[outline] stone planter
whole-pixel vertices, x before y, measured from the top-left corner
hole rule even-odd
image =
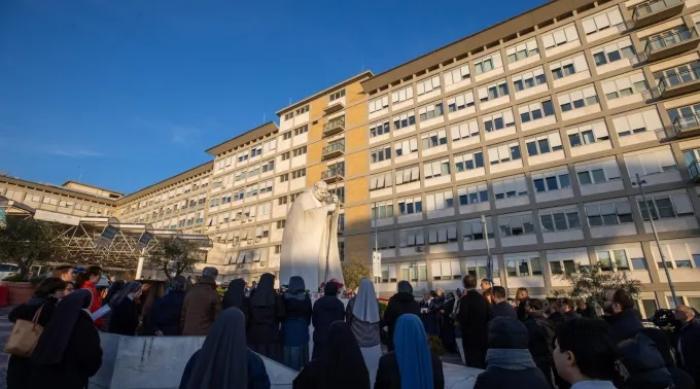
[[[2,281],[2,285],[8,287],[8,304],[12,306],[22,304],[28,301],[33,295],[35,291],[35,287],[29,282],[14,282]]]

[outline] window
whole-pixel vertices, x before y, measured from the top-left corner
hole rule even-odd
[[[462,234],[463,240],[468,241],[473,241],[484,240],[484,226],[480,219],[470,219],[462,222]],[[486,228],[489,239],[493,239],[494,235],[493,230],[493,224],[490,217],[486,219]]]
[[[300,169],[292,172],[292,179],[294,179],[304,177],[306,176],[306,170],[304,169]]]
[[[622,249],[616,249],[614,250],[602,250],[596,251],[596,255],[602,271],[619,271],[630,270],[630,267],[626,250]]]
[[[420,170],[418,165],[409,167],[395,171],[395,177],[396,185],[401,185],[420,180]]]
[[[294,112],[289,112],[284,115],[284,120],[286,121],[292,119],[294,116]]]
[[[594,48],[591,50],[596,66],[601,66],[618,61],[624,58],[632,60],[636,54],[630,38],[626,37],[624,38],[601,47]]]
[[[305,146],[300,146],[302,147],[297,148],[292,151],[292,154],[294,157],[306,154],[307,152],[307,147]]]
[[[414,197],[412,198],[405,198],[398,201],[399,214],[402,215],[418,214],[422,213],[422,202],[421,197]]]
[[[534,138],[530,138],[526,140],[526,146],[529,156],[535,156],[549,153],[557,151],[561,151],[563,148],[560,136],[558,132],[555,132],[543,135]]]
[[[425,244],[425,240],[422,228],[413,228],[415,229],[400,230],[399,234],[401,238],[400,247],[412,247],[421,246]]]
[[[582,20],[583,29],[586,35],[590,35],[597,32],[613,27],[623,25],[623,20],[619,8],[616,6],[598,13]]]
[[[495,201],[506,199],[519,197],[528,195],[527,183],[524,175],[519,175],[493,181],[493,190]]]
[[[609,140],[609,135],[604,121],[596,121],[598,122],[589,123],[573,128],[567,129],[567,134],[571,148],[593,144],[599,142]]]
[[[469,121],[462,122],[450,126],[450,131],[453,141],[456,141],[469,138],[475,138],[478,142],[479,138],[479,128],[478,124],[476,120],[471,120]]]
[[[474,70],[476,75],[488,72],[495,69],[501,68],[502,66],[501,58],[499,53],[495,53],[493,54],[476,60],[474,64]]]
[[[437,244],[443,244],[457,241],[457,232],[455,224],[445,224],[441,225],[431,226],[428,229],[428,241],[430,245]]]
[[[511,64],[524,59],[535,56],[539,56],[539,51],[537,45],[536,39],[532,39],[507,48],[506,49],[507,62]]]
[[[700,104],[690,105],[681,107],[668,109],[667,112],[671,121],[673,124],[674,128],[679,127],[682,129],[687,128],[692,128],[698,126],[700,120],[698,119],[700,116]]]
[[[611,160],[604,163],[576,167],[579,184],[583,186],[587,185],[600,184],[615,180],[619,180],[620,176],[619,169],[615,160]]]
[[[252,148],[250,152],[250,156],[251,158],[256,157],[261,155],[263,150],[262,147],[254,147],[256,148]]]
[[[525,214],[506,214],[498,217],[499,231],[503,237],[518,236],[535,233],[532,218],[532,214],[527,213]]]
[[[565,275],[569,276],[573,274],[578,273],[581,266],[575,259],[563,259],[561,260],[551,260],[549,261],[551,273],[554,275]]]
[[[694,28],[689,29],[687,25],[684,24],[655,35],[651,36],[646,40],[645,49],[647,52],[657,50],[663,48],[671,47],[679,43],[690,39],[696,37],[696,33]]]
[[[434,76],[429,78],[421,80],[417,82],[417,95],[419,96],[429,92],[440,87],[440,76]]]
[[[532,257],[527,257],[508,259],[506,261],[506,272],[508,277],[526,277],[542,275],[542,267],[539,257],[534,256]]]
[[[700,61],[697,60],[692,62],[677,66],[654,73],[654,78],[657,80],[659,88],[665,89],[684,84],[697,81],[700,76]]]
[[[605,95],[608,100],[612,100],[623,97],[629,96],[635,94],[639,94],[648,89],[645,77],[641,71],[626,75],[610,80],[604,80],[601,84]]]
[[[369,101],[369,112],[370,114],[381,110],[388,107],[389,103],[389,99],[386,95]]]
[[[458,193],[459,205],[462,206],[471,205],[480,203],[489,202],[489,197],[486,183],[481,183],[460,187],[458,189]]]
[[[557,96],[562,112],[566,112],[588,106],[594,105],[598,103],[598,98],[593,86],[589,86],[578,90],[562,93]]]
[[[409,138],[411,139],[406,139],[399,141],[394,144],[394,148],[396,157],[406,156],[412,153],[416,153],[418,150],[417,138]]]
[[[344,97],[346,92],[345,89],[343,89],[341,90],[330,94],[329,99],[331,101],[333,101],[341,98]]]
[[[261,170],[263,173],[271,171],[273,171],[275,166],[275,161],[273,160],[271,160],[261,165]]]
[[[633,221],[629,202],[625,199],[621,199],[616,201],[590,204],[585,205],[586,212],[589,226],[592,227],[618,225],[624,223],[630,223]]]
[[[546,172],[533,175],[533,185],[537,193],[541,193],[566,189],[571,186],[569,174],[563,169],[559,171]]]
[[[278,198],[278,205],[283,205],[287,204],[288,200],[287,196],[283,196],[283,197]]]
[[[442,145],[447,144],[447,140],[446,131],[443,129],[426,133],[421,136],[422,149],[425,150]]]
[[[415,124],[415,116],[413,111],[408,111],[393,117],[392,122],[393,120],[394,129],[397,130],[408,127]]]
[[[306,125],[302,126],[293,130],[294,136],[297,136],[308,132],[308,127],[309,126]]]
[[[468,64],[462,65],[447,71],[444,73],[444,77],[445,85],[447,86],[451,85],[456,84],[462,81],[470,79],[470,73]]]
[[[619,136],[624,137],[647,132],[655,132],[663,128],[657,111],[654,107],[646,110],[627,114],[613,118],[613,124]]]
[[[626,154],[624,157],[630,177],[636,182],[635,178],[637,173],[641,177],[653,175],[671,171],[677,171],[677,166],[672,153],[669,147],[660,147],[658,148],[645,150],[641,152],[630,154]]]
[[[393,202],[391,201],[382,202],[374,203],[371,210],[372,220],[391,218],[394,216]]]
[[[370,163],[376,163],[381,162],[387,160],[391,160],[391,146],[383,146],[383,147],[376,149],[372,150],[370,153]]]
[[[426,206],[429,213],[433,211],[438,211],[446,209],[451,209],[454,205],[454,201],[452,189],[447,191],[443,191],[426,194]]]
[[[513,82],[516,92],[518,92],[541,85],[546,83],[546,78],[542,66],[531,71],[519,74],[513,77]]]
[[[305,106],[298,108],[295,113],[298,115],[305,113],[309,111],[309,105],[305,105]]]
[[[423,121],[435,118],[443,115],[443,107],[442,103],[437,103],[421,107],[418,109],[419,115],[420,120]]]
[[[489,133],[493,132],[507,128],[514,127],[515,125],[512,109],[508,109],[482,118],[483,123],[485,131]]]
[[[476,152],[464,153],[460,155],[455,155],[454,159],[455,161],[455,168],[457,172],[461,172],[484,167],[484,162],[483,153],[480,151]]]
[[[376,123],[371,124],[369,130],[370,134],[370,138],[380,136],[385,134],[389,134],[390,131],[389,122],[387,121],[384,122]]]
[[[424,163],[424,171],[425,179],[436,178],[441,176],[450,175],[450,166],[449,157],[441,160],[435,160]]]
[[[547,50],[561,46],[567,43],[574,42],[578,42],[578,36],[575,25],[573,23],[558,29],[542,34],[541,38],[546,51]]]
[[[520,145],[516,142],[508,144],[501,145],[494,147],[488,149],[489,159],[490,165],[495,165],[501,163],[505,163],[511,161],[520,160],[521,158]]]
[[[679,192],[680,193],[670,195],[666,194],[654,194],[647,196],[647,203],[645,207],[645,203],[638,198],[638,202],[642,216],[645,221],[649,221],[649,212],[655,221],[661,218],[672,218],[693,215],[693,208],[689,201],[688,197],[685,193]]]
[[[392,185],[392,173],[386,173],[370,177],[370,184],[369,191],[380,190],[386,188],[390,188]]]
[[[462,110],[474,106],[474,99],[472,91],[469,91],[447,98],[448,112],[454,112]]]
[[[287,182],[289,180],[289,176],[288,173],[286,173],[279,176],[279,181],[282,182]]]
[[[389,231],[387,232],[383,232],[378,234],[377,239],[377,249],[382,250],[386,250],[393,249],[396,247],[394,238],[393,231]]]
[[[288,131],[282,134],[282,136],[283,140],[287,140],[292,138],[292,132],[290,131]]]
[[[520,115],[521,121],[524,124],[533,121],[539,120],[546,117],[554,115],[554,110],[553,105],[551,99],[543,101],[525,105],[518,107],[518,111]]]
[[[290,152],[285,152],[281,154],[281,160],[284,161],[290,159],[291,155]]]
[[[580,72],[586,71],[588,70],[588,66],[584,55],[582,54],[574,57],[568,58],[551,64],[550,69],[554,80],[558,80]]]
[[[412,98],[413,96],[413,87],[411,86],[407,86],[405,87],[400,89],[396,91],[392,92],[391,96],[392,102],[394,104],[405,101]]]
[[[541,210],[540,213],[540,219],[543,233],[569,230],[574,229],[580,229],[581,227],[578,210],[574,209],[568,209],[555,211]]]
[[[478,94],[480,102],[482,103],[496,99],[501,97],[508,96],[509,92],[508,86],[506,80],[499,80],[499,81],[478,89]]]

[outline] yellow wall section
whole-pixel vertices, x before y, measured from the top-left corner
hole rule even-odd
[[[347,236],[345,239],[345,261],[369,264],[371,263],[370,250],[370,236],[366,233],[361,235]]]

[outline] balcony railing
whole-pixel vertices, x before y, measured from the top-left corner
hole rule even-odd
[[[330,183],[338,181],[343,179],[344,175],[344,167],[340,168],[333,168],[322,172],[322,179],[327,182]]]
[[[655,98],[662,98],[671,97],[700,89],[700,67],[694,68],[682,68],[675,74],[666,75],[659,79],[655,92]]]
[[[691,181],[698,182],[700,182],[700,162],[696,161],[693,161],[688,167],[689,174]]]
[[[324,136],[332,135],[339,132],[343,131],[345,126],[345,117],[341,115],[341,117],[330,120],[324,127]]]
[[[632,19],[635,28],[642,27],[669,17],[680,12],[683,8],[684,4],[684,0],[649,0],[636,6],[633,12]]]
[[[677,117],[673,122],[673,123],[669,137],[674,138],[682,137],[692,135],[698,130],[700,130],[700,115],[694,111],[692,114]]]
[[[345,149],[345,143],[346,142],[343,141],[331,143],[324,147],[322,155],[324,159],[332,158],[340,156],[344,153]]]
[[[645,61],[653,61],[679,53],[688,50],[697,46],[698,40],[698,36],[697,31],[693,28],[676,31],[669,31],[653,36],[648,39],[644,48]]]

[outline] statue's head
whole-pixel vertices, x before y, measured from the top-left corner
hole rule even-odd
[[[317,200],[322,201],[324,201],[329,198],[330,194],[326,182],[322,181],[319,181],[314,184],[313,189],[312,191]]]

